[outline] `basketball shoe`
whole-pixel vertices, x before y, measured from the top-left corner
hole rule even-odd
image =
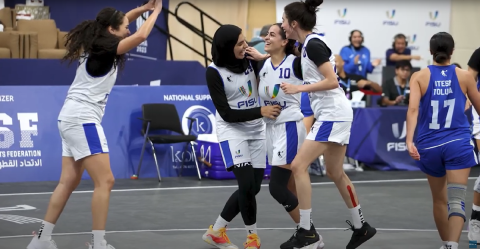
[[[282,244],[281,243],[280,249],[294,249],[293,241],[295,237],[295,233],[290,239]],[[317,247],[312,249],[323,249],[325,245],[323,241],[323,239],[321,235],[317,232],[319,239]],[[297,226],[296,231],[298,231],[299,227],[300,226]],[[314,230],[315,228],[312,223],[311,227],[312,226]]]
[[[244,244],[244,249],[260,249],[261,244],[260,239],[257,234],[250,234],[247,236],[247,240]]]
[[[238,247],[232,243],[226,233],[226,228],[221,228],[217,231],[213,230],[213,225],[211,225],[207,231],[206,231],[202,237],[203,240],[207,243],[221,249],[238,249]]]
[[[347,229],[348,230],[352,230],[353,234],[346,248],[347,249],[354,249],[358,247],[365,242],[371,238],[376,234],[376,229],[372,227],[367,223],[363,223],[363,227],[359,229],[355,229],[351,222],[347,220],[347,224],[349,224],[351,228]]]
[[[33,236],[34,236],[30,243],[27,247],[27,249],[58,249],[58,248],[54,240],[53,239],[47,240],[40,240],[36,234],[37,233],[33,232]]]
[[[111,249],[115,249],[114,247],[106,243],[108,242],[105,240],[104,240],[100,243],[100,245],[101,243],[100,248],[95,247],[95,248],[94,247],[94,245],[87,243],[87,244],[89,247],[89,249]]]

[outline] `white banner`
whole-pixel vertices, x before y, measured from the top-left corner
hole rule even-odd
[[[436,33],[442,31],[449,32],[450,26],[451,0],[443,0],[429,1],[424,1],[372,0],[355,1],[349,0],[327,0],[322,4],[317,16],[317,24],[315,32],[324,33],[328,44],[334,53],[338,54],[343,46],[349,45],[349,36],[351,31],[355,29],[362,31],[364,38],[364,46],[370,49],[372,60],[382,58],[382,66],[386,64],[386,50],[392,47],[393,38],[397,33],[402,33],[408,37],[408,46],[412,51],[412,55],[420,55],[423,59],[419,61],[412,60],[412,66],[417,67],[424,67],[431,64],[432,60],[429,50],[429,39]],[[277,18],[281,22],[284,7],[293,0],[276,0]],[[368,78],[381,84],[381,65]]]

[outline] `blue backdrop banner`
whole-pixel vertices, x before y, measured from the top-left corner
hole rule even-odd
[[[157,61],[143,60],[126,61],[125,69],[118,74],[116,85],[149,85],[151,81],[161,80],[161,85],[206,85],[205,72],[205,68],[198,61],[167,61],[163,60]],[[0,59],[0,74],[1,76],[0,85],[10,85],[14,86],[23,85],[70,85],[75,77],[76,69],[76,65],[67,66],[67,64],[62,64],[61,60],[37,59],[32,60],[18,59]]]
[[[60,178],[61,166],[61,141],[57,126],[57,118],[65,98],[69,86],[2,86],[0,98],[0,182],[56,181]],[[170,103],[176,105],[184,132],[188,132],[188,121],[186,117],[195,117],[197,121],[193,128],[193,134],[209,134],[213,132],[214,112],[214,107],[206,86],[189,86],[185,87],[171,86],[152,87],[148,86],[115,86],[110,95],[102,125],[105,131],[110,151],[111,168],[116,179],[128,178],[136,171],[143,143],[143,138],[140,132],[142,122],[137,118],[142,116],[141,109],[142,104],[149,103]],[[156,150],[162,176],[167,177],[177,176],[177,169],[181,164],[182,152],[186,143],[165,145],[156,145]],[[151,150],[147,145],[140,177],[157,177]],[[185,155],[186,162],[183,174],[187,176],[197,174],[192,154],[189,150]],[[83,179],[89,178],[85,172]]]
[[[368,166],[381,170],[419,170],[413,159],[409,156],[405,141],[406,139],[406,119],[407,107],[390,107],[386,108],[365,108],[355,109],[354,114],[354,119],[352,125],[350,142],[347,148],[347,156],[348,156],[364,163]]]

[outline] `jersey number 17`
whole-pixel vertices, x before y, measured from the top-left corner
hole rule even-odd
[[[455,99],[446,99],[448,100],[444,100],[443,107],[443,108],[447,108],[448,107],[447,115],[446,116],[444,128],[450,128],[451,126],[455,103]],[[440,125],[438,122],[439,105],[439,101],[437,100],[431,100],[431,105],[433,109],[432,114],[432,120],[430,124],[429,125],[429,129],[436,129],[434,130],[440,129]]]

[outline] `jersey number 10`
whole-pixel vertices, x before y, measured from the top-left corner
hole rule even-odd
[[[448,100],[444,100],[444,108],[448,107],[447,115],[446,116],[444,128],[450,128],[451,126],[455,103],[455,99],[446,99]],[[438,122],[439,105],[439,101],[437,100],[431,100],[431,105],[433,109],[432,114],[432,121],[429,125],[429,129],[436,129],[434,130],[440,129],[440,125]]]
[[[279,78],[281,79],[283,78],[285,79],[289,79],[291,75],[291,72],[290,68],[280,68],[280,74]]]

